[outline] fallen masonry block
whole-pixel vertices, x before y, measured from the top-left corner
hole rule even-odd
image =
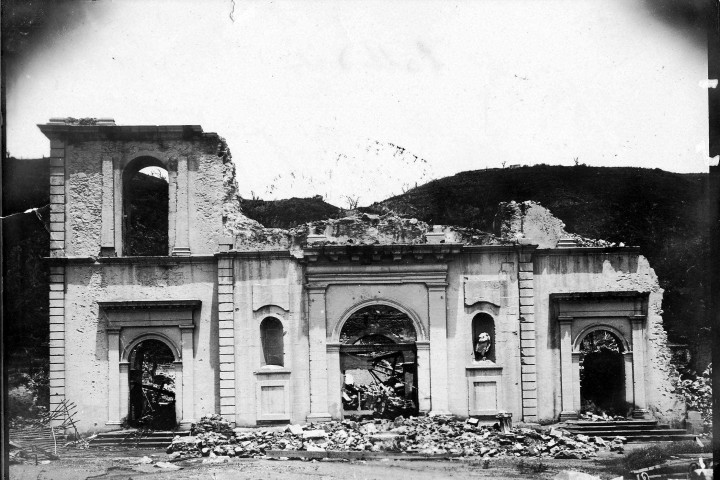
[[[310,439],[323,438],[327,437],[327,433],[325,430],[319,429],[318,430],[314,430],[306,431],[303,432],[302,435],[304,439]]]
[[[287,428],[288,431],[294,435],[298,436],[303,435],[303,429],[301,425],[300,425],[294,424],[296,425],[289,425]]]

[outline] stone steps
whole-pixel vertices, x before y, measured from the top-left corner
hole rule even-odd
[[[125,447],[148,448],[166,448],[175,436],[184,436],[189,435],[189,431],[153,431],[140,433],[136,430],[121,430],[101,433],[89,441],[90,448]]]
[[[658,425],[656,421],[640,421],[622,421],[592,422],[588,421],[566,422],[564,428],[574,434],[578,434],[601,437],[605,440],[611,440],[617,436],[621,436],[626,438],[628,442],[660,442],[692,440],[696,437],[681,429],[673,429],[666,425]]]

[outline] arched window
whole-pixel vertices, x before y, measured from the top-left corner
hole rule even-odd
[[[169,254],[168,231],[168,208],[169,202],[168,175],[167,171],[157,159],[150,157],[141,157],[132,161],[126,168],[123,175],[123,255],[128,256],[165,256]]]
[[[479,313],[472,319],[472,344],[475,360],[479,361],[484,358],[494,362],[496,361],[495,336],[495,329],[493,317],[486,313]]]
[[[260,329],[261,341],[263,352],[264,365],[284,366],[283,325],[279,320],[273,317],[267,317],[261,322]]]

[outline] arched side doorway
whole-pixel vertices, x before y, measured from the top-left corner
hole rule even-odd
[[[581,413],[617,415],[626,416],[628,409],[626,398],[626,380],[624,360],[623,355],[626,351],[618,335],[607,329],[598,328],[587,332],[579,342],[579,359],[580,395]]]
[[[157,430],[171,430],[176,428],[179,414],[177,410],[178,401],[176,397],[177,383],[182,381],[176,370],[176,364],[177,360],[173,351],[164,341],[154,338],[148,338],[137,343],[130,351],[128,365],[128,389],[129,393],[127,419],[127,424],[132,427],[147,428]]]
[[[417,345],[418,336],[412,320],[406,313],[392,306],[384,304],[362,306],[343,321],[339,336],[339,353],[340,371],[344,379],[341,392],[342,398],[343,416],[368,416],[393,418],[399,415],[416,415],[419,411]]]

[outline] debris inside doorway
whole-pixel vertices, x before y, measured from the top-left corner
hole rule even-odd
[[[407,314],[387,305],[372,305],[359,310],[349,317],[343,326],[340,336],[340,368],[344,375],[344,380],[341,392],[344,418],[382,418],[393,419],[401,415],[408,416],[417,414],[418,397],[417,392],[417,360],[415,327]]]
[[[151,430],[172,430],[176,427],[174,364],[174,357],[168,346],[158,340],[150,339],[142,342],[131,352],[130,361],[131,368],[129,373],[130,393],[130,408],[127,420],[128,426]]]
[[[584,459],[595,456],[599,450],[622,452],[625,440],[622,436],[607,442],[601,438],[573,434],[562,429],[532,428],[513,428],[503,434],[496,426],[479,425],[477,419],[462,420],[445,416],[397,418],[393,421],[378,419],[358,422],[349,420],[303,425],[257,429],[241,428],[231,429],[229,423],[218,416],[201,418],[202,428],[194,428],[194,435],[174,438],[166,451],[174,458],[196,457],[200,456],[263,457],[270,451],[286,451],[290,453],[297,451],[320,452],[327,451],[344,452],[387,452],[426,455],[446,454],[460,456],[505,457],[530,457]]]

